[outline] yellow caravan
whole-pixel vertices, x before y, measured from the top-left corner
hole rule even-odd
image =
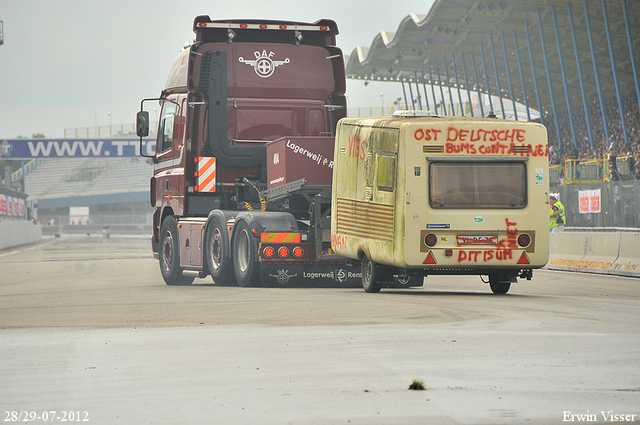
[[[345,118],[338,123],[334,158],[331,229],[331,244],[336,254],[361,261],[363,286],[366,292],[377,292],[397,275],[400,279],[431,274],[475,274],[488,277],[491,291],[504,295],[519,276],[531,280],[533,269],[543,267],[548,261],[549,227],[547,133],[542,124],[485,118],[443,117],[420,111],[403,111],[391,117]]]

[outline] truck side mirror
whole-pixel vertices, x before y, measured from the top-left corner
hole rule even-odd
[[[147,137],[149,134],[149,113],[146,111],[141,111],[137,113],[137,121],[136,132],[139,137]]]

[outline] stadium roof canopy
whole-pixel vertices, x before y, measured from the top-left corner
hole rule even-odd
[[[603,99],[616,98],[616,81],[620,97],[636,91],[638,60],[640,53],[640,0],[436,0],[427,15],[412,14],[403,19],[395,33],[381,32],[374,39],[369,48],[357,47],[348,58],[346,72],[349,79],[411,82],[413,90],[425,83],[460,88],[463,92],[469,89],[472,96],[475,90],[518,101],[545,114],[581,111],[584,102],[597,102],[599,88]],[[500,105],[494,105],[495,113],[500,115]],[[597,68],[598,82],[594,70],[594,63]],[[609,51],[613,52],[613,65]],[[421,89],[427,93],[426,85]]]

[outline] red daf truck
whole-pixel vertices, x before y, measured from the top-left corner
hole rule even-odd
[[[316,285],[361,285],[360,266],[332,253],[330,214],[335,130],[338,120],[346,116],[345,71],[342,51],[336,47],[337,24],[329,19],[312,23],[246,20],[212,20],[207,16],[197,16],[194,22],[195,42],[183,49],[172,65],[166,85],[159,98],[143,100],[137,117],[138,137],[148,136],[149,114],[143,108],[145,101],[160,101],[161,109],[151,185],[151,202],[154,207],[152,246],[165,282],[170,285],[189,285],[195,277],[211,276],[216,284],[292,284],[302,281]]]

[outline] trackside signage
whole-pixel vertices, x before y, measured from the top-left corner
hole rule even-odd
[[[0,193],[0,216],[24,217],[26,208],[24,199],[10,196]]]
[[[13,160],[41,158],[78,158],[101,157],[138,157],[141,152],[139,139],[18,139],[14,140],[0,140],[0,158]],[[142,148],[143,154],[153,155],[155,151],[156,139],[143,139]]]

